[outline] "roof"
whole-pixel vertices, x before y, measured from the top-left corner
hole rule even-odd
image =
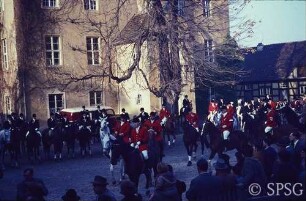
[[[272,81],[281,80],[287,78],[294,69],[294,68],[298,68],[298,77],[306,77],[306,41],[299,41],[301,42],[281,43],[279,44],[265,45],[261,51],[257,51],[257,47],[250,48],[244,50],[245,54],[245,58],[244,65],[245,70],[250,71],[250,75],[244,78],[243,78],[242,82]]]
[[[134,16],[129,20],[125,26],[118,35],[113,42],[115,45],[119,45],[132,43],[136,41],[143,33],[144,30],[148,29],[149,23],[149,18],[148,14],[144,13],[145,14],[139,14]]]
[[[81,107],[75,107],[71,108],[66,108],[61,110],[61,112],[67,112],[72,113],[79,112],[83,111],[83,108]],[[97,109],[97,107],[95,106],[88,106],[90,107],[85,107],[85,110],[92,111],[96,111]],[[103,109],[107,109],[105,110],[109,109],[113,110],[113,108],[108,106],[100,106],[101,111]]]

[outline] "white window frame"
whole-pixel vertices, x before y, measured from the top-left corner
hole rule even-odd
[[[2,50],[2,69],[8,70],[8,54],[7,43],[7,39],[3,39],[1,40]]]
[[[97,11],[98,10],[99,0],[83,0],[84,6],[84,10],[95,11]]]
[[[205,39],[204,42],[204,51],[205,61],[208,62],[214,62],[214,58],[213,45],[213,40],[209,39]]]
[[[202,0],[203,8],[203,13],[204,17],[210,17],[211,15],[211,0]]]
[[[100,49],[100,38],[98,37],[86,37],[86,43],[87,59],[87,64],[92,66],[99,65],[101,64]],[[97,39],[97,44],[98,48],[96,49],[95,50],[94,43],[94,39]],[[96,54],[98,54],[98,59],[95,58]],[[90,41],[89,45],[87,42],[89,38]],[[91,58],[90,60],[89,56],[90,54]],[[91,48],[88,48],[89,47]]]
[[[59,8],[59,0],[41,0],[41,4],[42,8],[51,8],[49,9],[55,8]],[[54,5],[53,3],[54,1]]]
[[[103,92],[101,91],[90,91],[89,94],[89,105],[92,106],[102,105],[103,99],[102,100],[103,96]],[[100,100],[100,102],[98,101],[98,97]],[[91,102],[92,99],[95,102]],[[93,98],[92,96],[93,94]],[[99,97],[97,96],[101,96]]]
[[[46,65],[49,66],[60,66],[62,64],[61,47],[61,40],[60,36],[56,35],[46,35],[44,39],[45,39],[45,53]],[[47,38],[50,38],[51,49],[47,49],[47,44],[46,42]],[[54,43],[54,39],[57,38],[58,38],[58,49],[54,49],[54,45],[57,43]],[[58,64],[55,64],[55,53],[58,53],[58,60],[59,60]],[[51,58],[48,58],[47,55],[49,53],[51,53]]]
[[[4,12],[4,0],[0,0],[0,14],[3,10]]]
[[[138,94],[136,98],[136,105],[141,105],[142,103],[142,95],[140,94]]]
[[[47,98],[48,102],[48,110],[49,114],[54,113],[57,111],[57,108],[61,109],[65,108],[65,98],[64,93],[49,93],[47,97],[49,98]],[[54,98],[55,107],[53,108],[50,107],[50,96],[52,96],[53,94]],[[61,96],[62,100],[61,99],[62,104],[61,108],[60,106],[59,108],[58,101],[59,96]]]
[[[4,97],[5,109],[6,114],[11,114],[12,113],[11,102],[11,97],[9,95],[5,95]]]
[[[302,94],[306,95],[306,82],[301,82],[299,88],[300,95],[304,95]]]

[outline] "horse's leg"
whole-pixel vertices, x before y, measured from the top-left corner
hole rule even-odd
[[[216,149],[215,151],[212,147],[211,152],[209,157],[209,161],[211,161],[214,157],[216,154]]]
[[[188,156],[188,161],[187,166],[191,166],[192,162],[191,163],[192,153],[191,145],[187,142],[184,140],[184,145],[186,149]]]
[[[146,195],[149,195],[150,193],[149,187],[152,185],[152,181],[151,172],[148,162],[148,160],[146,160],[145,163],[145,167],[144,172],[146,179],[146,183],[145,187],[146,191]]]
[[[119,163],[120,167],[120,181],[124,179],[125,177],[125,163],[123,159],[121,158]]]

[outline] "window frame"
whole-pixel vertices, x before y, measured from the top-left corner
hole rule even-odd
[[[206,62],[210,62],[211,63],[215,61],[214,54],[214,43],[212,39],[205,39],[204,42],[204,58]]]
[[[2,69],[7,70],[9,69],[8,60],[8,51],[7,44],[7,40],[8,39],[5,38],[1,39],[1,43],[2,49],[1,47],[2,59],[1,57],[2,63],[1,61],[2,65],[1,63],[2,66]]]
[[[89,11],[97,11],[99,7],[99,0],[83,0],[83,6],[84,10]],[[95,3],[95,9],[92,9],[91,6],[92,6],[91,3],[92,2],[94,1]],[[88,8],[85,7],[88,5]]]
[[[98,91],[94,90],[96,91],[90,91],[89,94],[89,105],[92,106],[102,105],[103,101],[103,91],[101,90],[102,91]],[[100,97],[99,98],[100,98],[100,102],[96,100],[98,100],[98,95],[97,93],[100,93]],[[94,100],[94,103],[90,101]],[[91,96],[93,95],[94,97]]]
[[[202,0],[203,8],[203,16],[206,17],[210,17],[211,15],[211,0]]]
[[[54,67],[61,66],[62,64],[62,58],[61,37],[58,35],[45,35],[44,39],[45,47],[45,58],[46,66],[49,67]],[[54,45],[55,43],[53,42],[55,37],[59,38],[58,39],[58,50],[54,50]],[[47,50],[47,41],[46,41],[49,36],[50,38],[50,43],[51,49],[49,50]],[[55,64],[55,53],[58,53],[58,60],[59,60],[58,64]],[[51,62],[52,63],[48,62],[48,58],[49,59],[47,55],[49,53],[51,53]]]
[[[61,0],[54,0],[55,3],[54,2],[54,6],[51,6],[51,3],[53,0],[41,0],[41,7],[45,9],[54,9],[59,8],[59,1]],[[48,4],[49,5],[44,5],[45,3],[46,1]]]
[[[101,65],[101,44],[100,44],[101,42],[100,37],[92,36],[87,36],[86,39],[86,51],[87,61],[87,65],[92,66],[97,66]],[[98,39],[97,44],[98,48],[96,51],[94,48],[94,44],[93,39]],[[98,63],[95,63],[96,59],[95,61],[95,53],[98,53]],[[87,40],[90,39],[90,50],[88,50],[88,45]],[[88,61],[90,61],[89,58],[89,53],[91,56],[91,63]]]
[[[65,97],[64,95],[66,94],[62,93],[49,93],[47,94],[48,100],[47,98],[48,102],[48,110],[49,114],[54,113],[57,111],[57,108],[61,109],[65,108]],[[56,107],[52,108],[50,107],[51,103],[50,105],[50,96],[54,96],[54,106]],[[61,96],[62,107],[59,107],[58,104],[58,96]]]

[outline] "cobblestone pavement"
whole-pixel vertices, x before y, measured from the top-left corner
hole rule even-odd
[[[109,161],[106,157],[102,157],[102,152],[98,143],[94,143],[93,156],[87,156],[83,158],[79,156],[73,159],[69,159],[65,158],[60,161],[46,161],[39,164],[30,165],[27,161],[23,161],[20,168],[5,168],[4,176],[0,181],[0,200],[15,200],[16,188],[17,183],[21,181],[23,177],[23,170],[28,167],[34,167],[34,176],[42,179],[50,192],[46,198],[46,199],[51,201],[56,200],[61,200],[62,194],[63,196],[68,188],[75,188],[82,201],[83,200],[95,200],[95,196],[91,184],[95,175],[100,175],[106,177],[111,184],[111,175],[109,169]],[[174,146],[170,147],[165,147],[165,155],[163,161],[172,165],[176,176],[180,180],[185,181],[188,189],[191,179],[197,176],[196,163],[196,158],[193,162],[192,166],[187,167],[187,160],[188,158],[182,140],[182,135],[179,135]],[[139,191],[145,199],[143,200],[148,200],[148,198],[145,194],[145,178],[143,174],[140,179]],[[120,193],[119,185],[114,185],[110,184],[108,188],[115,193],[117,200],[121,200],[122,196]],[[115,174],[119,180],[119,168],[115,166]],[[231,162],[235,163],[233,155],[234,151],[229,152],[231,158]],[[206,150],[204,155],[207,159],[210,150]],[[200,149],[198,149],[197,158],[200,158]],[[212,163],[216,160],[216,156],[212,162]],[[151,192],[154,188],[150,188]],[[184,201],[185,199],[185,195],[183,195]]]

